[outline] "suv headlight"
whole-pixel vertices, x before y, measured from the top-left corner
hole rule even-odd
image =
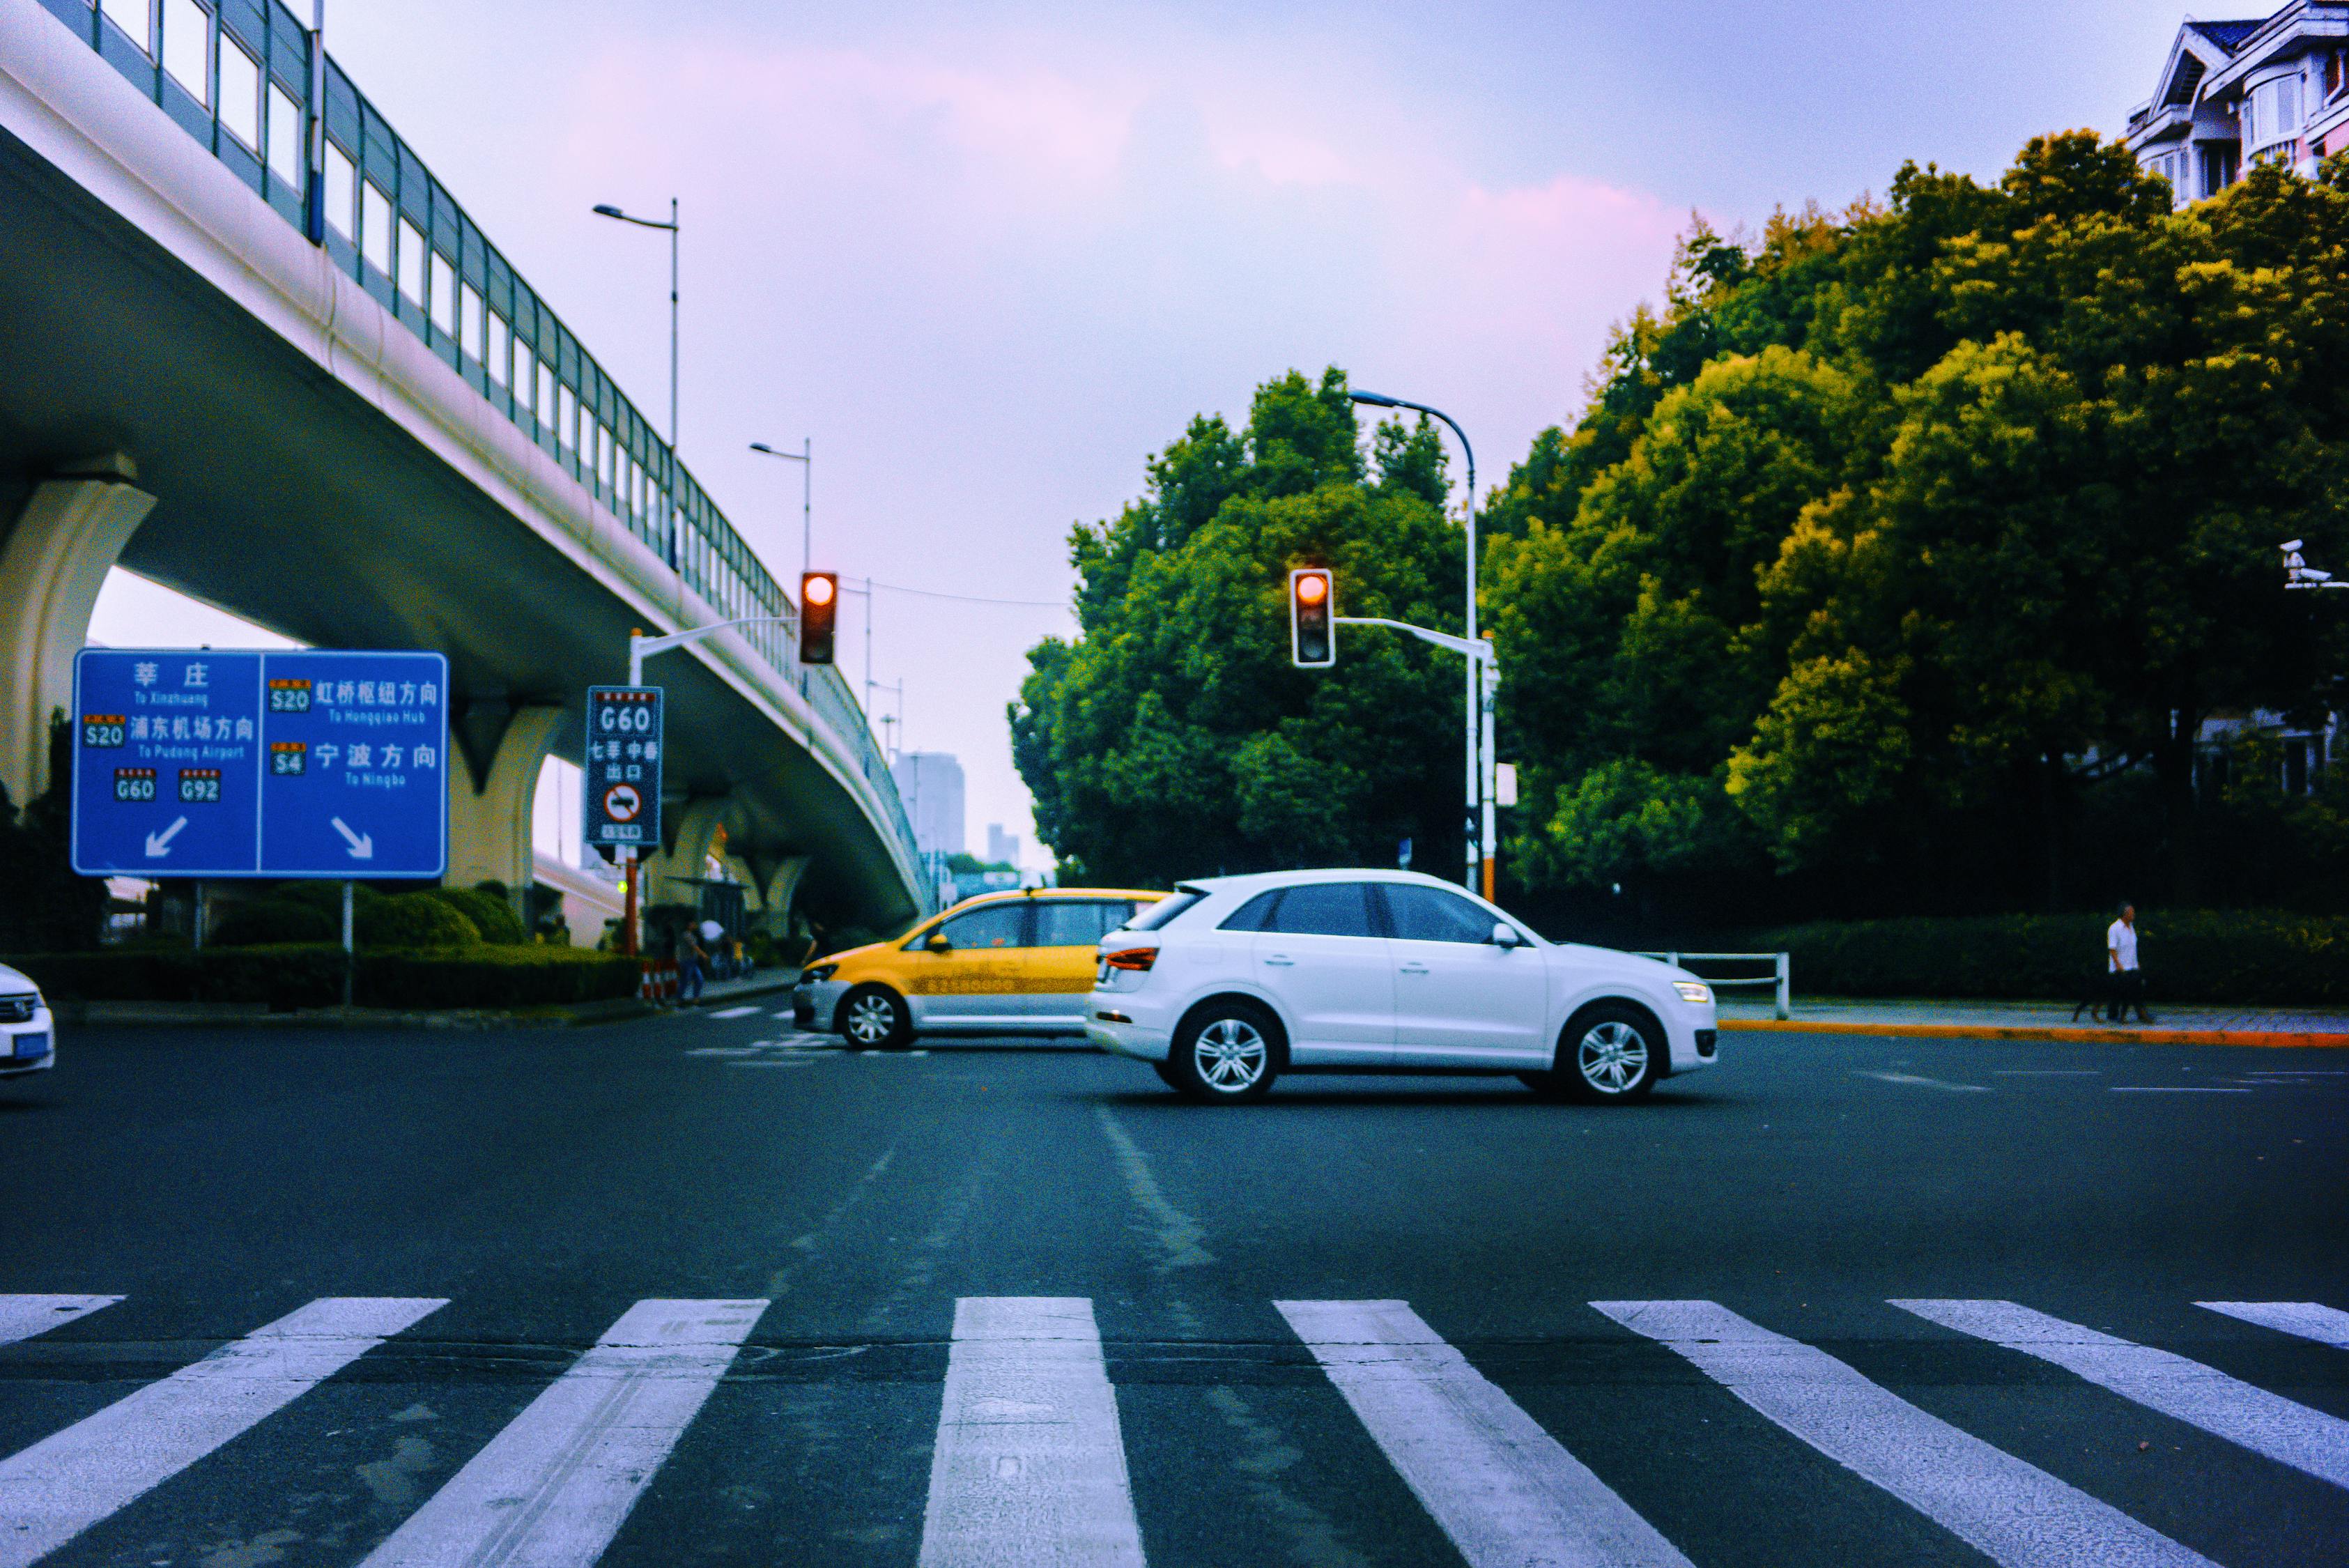
[[[1713,1001],[1713,993],[1705,983],[1690,981],[1678,981],[1673,982],[1674,987],[1683,1001],[1692,1004],[1702,1004]]]
[[[839,967],[836,963],[825,963],[812,966],[803,970],[800,978],[802,983],[820,982],[830,979]]]

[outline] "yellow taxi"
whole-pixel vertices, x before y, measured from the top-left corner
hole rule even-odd
[[[1083,1034],[1085,1001],[1095,983],[1098,940],[1166,895],[1145,890],[1062,888],[1009,891],[971,898],[894,940],[832,954],[805,968],[793,992],[793,1019],[800,1029],[839,1033],[862,1049],[904,1046],[917,1034]]]

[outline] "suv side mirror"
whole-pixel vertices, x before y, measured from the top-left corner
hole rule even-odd
[[[953,945],[948,938],[942,932],[933,932],[926,940],[924,945],[926,950],[933,953],[944,953],[951,950]]]
[[[1522,936],[1514,926],[1506,922],[1496,922],[1492,932],[1491,940],[1494,944],[1506,950],[1524,945]]]

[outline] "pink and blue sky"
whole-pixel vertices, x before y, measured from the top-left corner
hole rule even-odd
[[[1672,241],[1695,209],[1723,228],[1759,223],[1775,207],[1880,191],[1903,158],[1990,176],[2034,132],[2084,125],[2113,133],[2149,88],[2181,11],[2143,0],[1590,5],[818,5],[700,0],[328,0],[329,48],[549,301],[657,421],[667,409],[666,240],[591,216],[600,201],[657,214],[677,195],[684,214],[683,455],[781,578],[799,571],[799,473],[746,449],[814,441],[817,564],[918,588],[1064,604],[1070,524],[1112,514],[1141,485],[1143,460],[1201,410],[1243,415],[1253,386],[1285,369],[1343,365],[1359,384],[1444,405],[1469,429],[1489,484],[1546,425],[1572,420],[1609,324],[1659,293]],[[874,673],[905,685],[904,742],[963,758],[974,841],[996,820],[1033,841],[1002,718],[1037,637],[1071,629],[1061,609],[975,605],[880,594]],[[134,584],[120,587],[92,635],[159,613]],[[860,606],[843,620],[843,665],[862,680]]]

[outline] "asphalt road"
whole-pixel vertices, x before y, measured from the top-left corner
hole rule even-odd
[[[2338,1563],[2349,1560],[2349,1347],[2320,1342],[2349,1308],[2349,1053],[1727,1036],[1723,1064],[1625,1109],[1544,1105],[1506,1081],[1291,1077],[1260,1106],[1192,1108],[1138,1065],[1046,1045],[866,1055],[822,1047],[764,1011],[541,1033],[70,1032],[56,1074],[0,1087],[0,1564],[705,1563],[1521,1564]],[[2197,1303],[2324,1303],[2291,1333]]]

